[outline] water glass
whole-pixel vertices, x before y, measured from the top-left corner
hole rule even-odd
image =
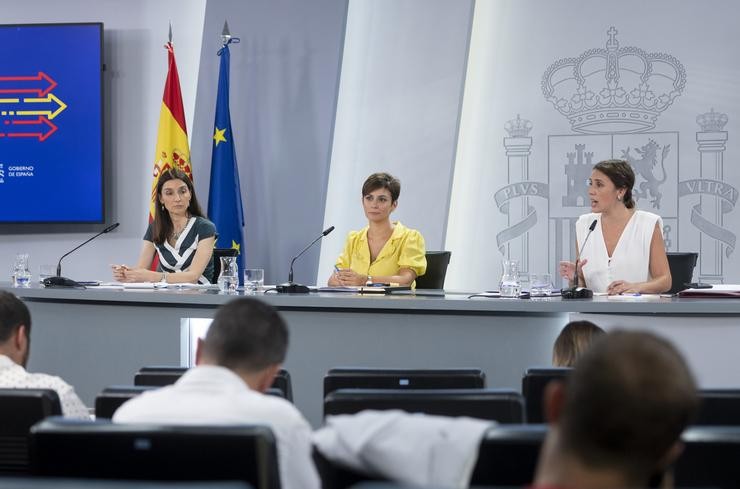
[[[29,255],[24,253],[18,253],[16,257],[11,280],[13,287],[30,287],[31,275],[29,269]]]
[[[521,290],[521,284],[519,274],[519,262],[515,260],[502,260],[503,271],[499,285],[500,297],[504,297],[515,298],[519,297]]]
[[[530,293],[532,297],[544,297],[549,296],[552,292],[552,288],[551,275],[547,273],[536,273],[531,275],[530,288]]]
[[[39,270],[38,279],[39,283],[43,283],[44,279],[50,277],[55,276],[55,266],[48,264],[43,264],[39,266]]]
[[[250,294],[254,294],[262,288],[264,284],[264,269],[258,268],[252,269],[245,269],[244,274],[244,283],[245,291]]]

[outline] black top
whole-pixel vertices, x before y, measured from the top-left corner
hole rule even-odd
[[[216,235],[215,225],[207,219],[202,217],[191,217],[178,239],[174,247],[167,241],[159,245],[154,243],[159,256],[161,270],[173,273],[187,269],[192,263],[199,241]],[[213,256],[198,281],[201,284],[210,284],[213,273]],[[147,241],[153,242],[152,233],[152,226],[150,222],[143,239]]]

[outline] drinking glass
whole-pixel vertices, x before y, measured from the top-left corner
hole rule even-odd
[[[531,275],[530,288],[530,292],[532,297],[539,297],[548,296],[552,293],[552,289],[551,276],[549,273],[536,273]]]
[[[255,268],[253,269],[245,269],[244,274],[244,283],[245,291],[250,294],[254,294],[262,288],[264,284],[264,269],[260,268]]]
[[[521,286],[519,274],[519,262],[516,260],[502,260],[503,273],[502,274],[499,288],[501,297],[507,297],[512,298],[519,297],[521,290]]]
[[[39,266],[39,270],[38,279],[39,283],[43,283],[44,279],[55,275],[55,269],[54,265],[47,264],[43,264]]]

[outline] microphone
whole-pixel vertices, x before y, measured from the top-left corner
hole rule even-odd
[[[591,290],[584,287],[578,287],[579,280],[578,273],[578,265],[586,243],[591,234],[594,230],[599,220],[595,219],[589,226],[588,231],[579,251],[579,253],[575,263],[574,278],[574,286],[561,289],[561,295],[562,299],[576,299],[593,298],[593,293]]]
[[[56,276],[46,278],[43,282],[45,286],[68,287],[81,287],[82,285],[68,278],[61,276],[61,263],[64,258],[94,239],[117,228],[121,223],[116,223],[107,227],[68,252],[59,259],[56,271]]]
[[[309,289],[306,285],[296,284],[292,281],[294,276],[293,268],[295,261],[301,256],[318,241],[330,233],[335,229],[335,226],[331,226],[326,229],[315,239],[299,253],[294,257],[292,258],[289,271],[288,282],[275,287],[278,293],[308,293]]]

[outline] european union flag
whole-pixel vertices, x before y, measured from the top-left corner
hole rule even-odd
[[[209,198],[208,207],[208,216],[215,224],[218,235],[216,243],[216,248],[234,248],[240,251],[237,259],[240,271],[244,271],[243,231],[244,221],[238,170],[236,159],[233,134],[230,120],[229,97],[229,77],[230,55],[227,42],[219,52],[220,59],[220,65],[213,140]]]

